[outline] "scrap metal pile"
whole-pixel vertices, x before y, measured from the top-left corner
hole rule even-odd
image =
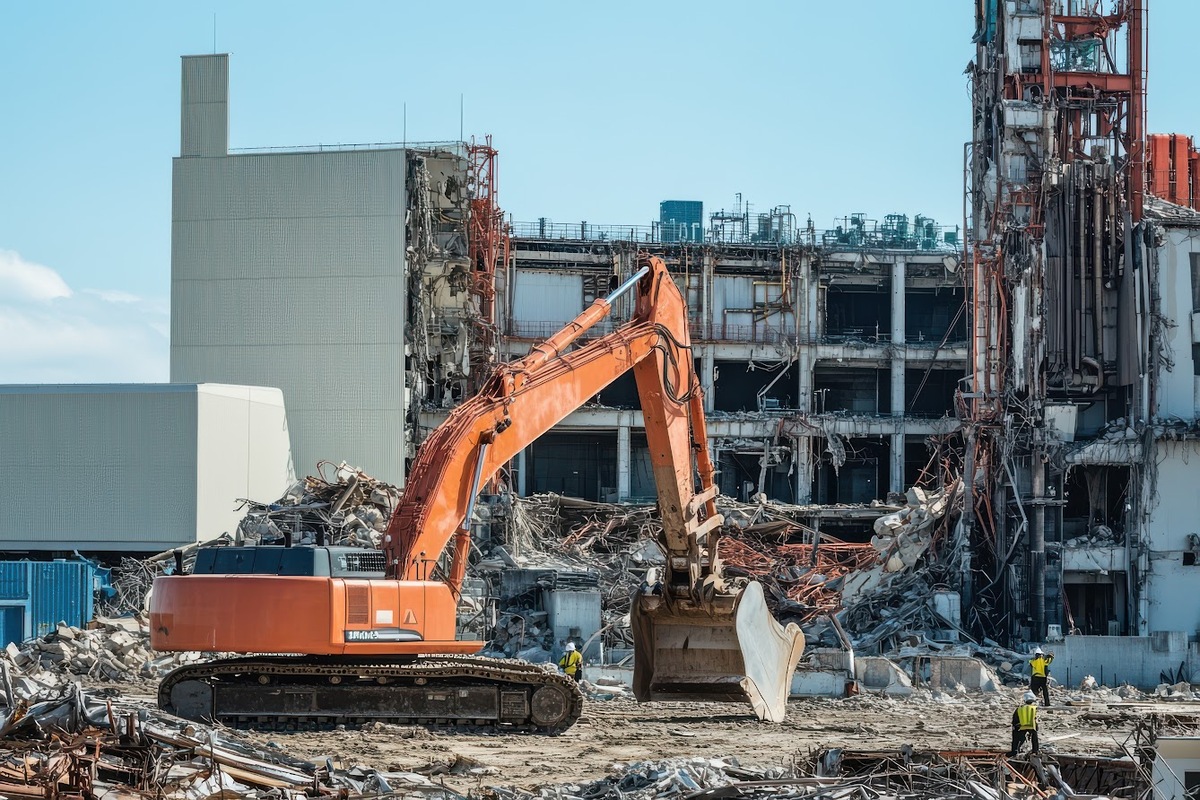
[[[910,489],[905,506],[882,507],[870,542],[850,543],[815,531],[796,520],[803,509],[769,502],[746,504],[720,498],[719,509],[728,521],[718,549],[728,575],[753,578],[764,584],[769,605],[779,619],[800,623],[810,638],[837,646],[828,616],[839,615],[857,644],[875,644],[914,625],[945,629],[952,623],[938,619],[927,606],[934,587],[947,577],[951,565],[937,560],[937,546],[945,541],[961,501],[961,482],[953,480],[935,490]],[[590,502],[551,494],[512,499],[503,512],[492,516],[492,544],[473,568],[474,575],[492,575],[512,568],[543,569],[559,576],[597,574],[602,598],[604,642],[608,648],[629,648],[628,616],[631,599],[650,568],[664,561],[657,541],[662,528],[653,507]],[[554,642],[536,597],[501,598],[508,601],[490,635],[491,652],[537,660],[549,659]]]
[[[0,711],[0,795],[16,798],[156,797],[171,800],[211,800],[234,797],[253,798],[395,796],[418,796],[431,800],[448,800],[462,796],[434,783],[424,775],[340,764],[328,758],[321,765],[288,756],[282,748],[258,748],[220,729],[178,719],[68,684],[57,692],[33,701],[8,701]]]
[[[569,797],[603,800],[718,800],[726,798],[780,798],[838,800],[921,798],[974,798],[990,800],[1005,798],[1044,798],[1085,796],[1067,782],[1077,774],[1088,781],[1087,796],[1098,796],[1097,789],[1121,797],[1134,790],[1142,776],[1132,760],[1090,759],[1091,772],[1084,772],[1072,757],[1012,759],[991,751],[920,752],[907,745],[896,752],[862,752],[828,748],[794,756],[787,766],[764,768],[743,767],[736,759],[701,757],[618,764],[609,776],[589,783],[544,787],[535,792],[490,787],[483,795],[491,800],[546,800]]]

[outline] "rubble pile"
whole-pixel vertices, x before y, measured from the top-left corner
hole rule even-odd
[[[951,579],[950,565],[933,557],[961,502],[961,482],[953,480],[938,490],[910,489],[904,506],[884,507],[870,543],[847,543],[796,522],[797,508],[764,501],[750,504],[719,498],[719,509],[728,521],[717,549],[729,575],[753,578],[763,583],[771,609],[780,620],[799,622],[812,640],[838,645],[827,617],[837,613],[857,646],[878,648],[883,640],[911,629],[947,629],[954,623],[938,618],[928,603],[935,586]],[[663,563],[664,554],[657,543],[662,529],[654,508],[584,501],[553,495],[513,498],[506,512],[492,515],[492,543],[473,567],[473,575],[490,575],[493,588],[499,584],[494,575],[509,569],[542,569],[558,577],[596,574],[602,596],[604,645],[611,650],[631,647],[627,621],[631,600],[650,567]],[[538,660],[549,660],[556,644],[535,597],[503,598],[498,621],[489,634],[489,653]]]
[[[735,758],[694,757],[614,765],[609,776],[589,783],[545,786],[536,791],[490,787],[482,794],[491,800],[546,800],[569,797],[591,800],[719,800],[723,798],[820,798],[824,800],[871,798],[976,798],[990,800],[1013,797],[1044,798],[1080,796],[1067,780],[1077,774],[1113,793],[1133,790],[1139,777],[1132,761],[1089,758],[1091,771],[1079,770],[1071,757],[1031,756],[1027,759],[1012,759],[990,751],[920,752],[907,745],[897,751],[861,752],[830,748],[793,756],[788,765],[764,768],[742,767]]]
[[[128,682],[144,679],[157,679],[179,666],[207,659],[210,655],[197,653],[158,653],[150,649],[148,626],[143,619],[131,617],[119,618],[99,618],[87,628],[82,629],[60,623],[56,630],[42,637],[29,640],[19,645],[10,643],[0,657],[0,667],[9,679],[4,695],[10,702],[16,699],[27,701],[63,686],[65,676],[82,676],[101,681]]]
[[[237,527],[236,540],[245,543],[279,544],[289,539],[294,544],[323,544],[378,548],[382,535],[398,504],[401,492],[397,487],[371,477],[361,470],[341,462],[335,466],[324,460],[317,465],[317,474],[296,482],[279,499],[269,503],[248,499],[240,500],[247,513]],[[332,478],[324,474],[332,468]]]

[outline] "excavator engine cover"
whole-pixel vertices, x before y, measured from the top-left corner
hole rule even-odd
[[[632,604],[631,621],[635,652],[633,686],[637,700],[693,700],[711,702],[749,702],[760,721],[780,722],[784,719],[791,681],[806,640],[795,623],[782,626],[767,609],[761,584],[751,581],[740,594],[718,595],[709,603],[639,593]]]

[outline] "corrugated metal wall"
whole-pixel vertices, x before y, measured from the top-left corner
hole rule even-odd
[[[19,562],[0,562],[0,646],[44,635],[55,629],[60,621],[80,628],[93,617],[93,597],[94,569],[90,563],[67,561],[40,562],[23,561]]]
[[[178,158],[174,163],[172,249],[171,381],[206,381],[280,387],[284,392],[296,471],[311,473],[320,459],[345,460],[384,480],[402,482],[405,446],[403,396],[405,279],[404,238],[406,154],[401,150],[241,155],[222,158]]]
[[[583,274],[520,269],[516,272],[514,288],[514,306],[513,319],[520,324],[551,323],[555,326],[560,326],[577,316],[583,310]],[[555,332],[555,327],[544,334],[534,332],[530,335],[549,335]]]
[[[182,60],[182,75],[181,156],[203,156],[226,155],[228,145],[228,54],[213,54],[198,56],[185,56]]]
[[[276,498],[292,478],[287,423],[280,391],[258,387],[172,384],[135,385],[0,386],[0,448],[11,467],[0,487],[0,547],[8,550],[161,551],[232,531],[240,516],[235,510],[238,497]]]
[[[12,467],[0,487],[0,546],[10,549],[125,549],[131,544],[153,551],[163,542],[195,542],[196,404],[195,387],[159,387],[86,386],[42,387],[0,387],[0,450]]]

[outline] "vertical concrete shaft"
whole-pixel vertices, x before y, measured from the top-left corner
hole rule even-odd
[[[715,372],[715,345],[711,344],[700,345],[701,359],[700,380],[704,396],[704,409],[707,415],[715,410],[715,393],[716,393],[714,376]]]
[[[895,427],[891,439],[891,462],[889,490],[893,492],[904,492],[904,462],[905,440],[903,419],[905,411],[906,330],[905,323],[905,261],[898,256],[893,263],[891,286],[891,378],[890,406]]]
[[[807,504],[812,502],[812,484],[813,476],[812,453],[812,438],[808,436],[799,436],[794,439],[793,452],[793,475],[794,481],[795,503],[800,504]]]
[[[523,448],[517,455],[515,460],[517,475],[516,487],[515,488],[518,496],[523,497],[527,496],[527,453],[529,448]]]
[[[1044,641],[1046,629],[1045,565],[1045,467],[1040,450],[1035,448],[1032,455],[1031,474],[1031,489],[1033,510],[1030,543],[1030,556],[1031,578],[1030,598],[1032,625],[1031,637],[1035,641]]]
[[[816,336],[815,319],[816,281],[810,280],[811,260],[808,255],[804,255],[795,274],[794,296],[797,338],[797,403],[796,407],[801,414],[811,413],[813,409],[813,365]]]
[[[619,420],[619,425],[617,431],[617,487],[618,501],[628,500],[631,495],[631,426],[626,419],[626,413],[621,413]]]

